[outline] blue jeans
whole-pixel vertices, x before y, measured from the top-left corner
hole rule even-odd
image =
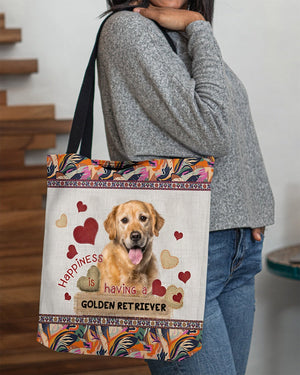
[[[254,277],[262,269],[261,255],[264,236],[261,241],[256,241],[252,237],[250,228],[241,228],[210,232],[209,241],[206,300],[204,319],[202,349],[191,357],[181,362],[149,360],[147,362],[152,374],[175,375],[175,374],[188,375],[245,375],[248,358],[252,334],[255,306]]]

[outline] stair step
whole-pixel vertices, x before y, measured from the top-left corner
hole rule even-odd
[[[5,153],[0,151],[0,171],[10,169],[20,168],[24,167],[24,163],[25,151],[23,150],[16,150],[8,156],[6,151]]]
[[[7,355],[18,350],[21,350],[23,345],[24,345],[24,341],[28,343],[27,349],[28,348],[35,350],[36,346],[37,326],[37,321],[32,332],[27,332],[22,334],[22,340],[20,340],[20,336],[18,332],[12,332],[8,333],[6,329],[5,335],[6,339],[4,343],[3,340],[0,344],[0,348],[2,356],[3,355]]]
[[[131,359],[114,357],[102,357],[91,355],[87,356],[53,351],[46,348],[36,343],[34,349],[27,345],[27,341],[24,341],[24,347],[18,351],[13,351],[9,354],[3,356],[0,367],[1,374],[10,375],[51,375],[55,374],[84,375],[151,375],[149,368],[141,359]],[[88,357],[83,359],[82,357]]]
[[[46,196],[47,185],[46,184],[46,179],[26,179],[24,180],[0,181],[0,214],[3,220],[0,225],[0,229],[6,217],[10,217],[5,214],[11,214],[21,212],[28,212],[34,210],[43,210],[44,206],[44,196]]]
[[[47,184],[46,179],[28,179],[26,180],[0,181],[0,198],[1,200],[6,198],[18,196],[22,197],[27,199],[28,195],[41,195],[46,194]],[[2,205],[2,202],[0,202],[0,205]]]
[[[47,170],[46,166],[29,166],[18,169],[1,170],[0,173],[0,181],[7,180],[13,180],[39,178],[45,178],[46,180],[47,174]]]
[[[7,92],[4,90],[0,90],[0,106],[6,106],[7,104]]]
[[[10,29],[0,28],[0,43],[3,44],[10,44],[20,42],[22,38],[21,37],[21,29]]]
[[[43,196],[39,195],[29,195],[31,196],[27,196],[25,200],[24,197],[20,196],[7,197],[1,201],[0,206],[0,212],[12,211],[21,210],[42,209],[43,207]]]
[[[0,60],[0,74],[3,75],[16,75],[29,74],[38,72],[38,61],[35,59],[27,59],[25,60]]]
[[[0,247],[1,256],[2,258],[4,253],[5,255],[5,251],[10,253],[16,251],[16,254],[22,253],[22,251],[26,248],[30,249],[34,253],[36,248],[43,248],[44,232],[43,227],[36,229],[32,232],[22,228],[16,232],[11,231],[13,230],[1,232],[1,236]]]
[[[42,265],[42,252],[41,254],[37,256],[23,257],[17,257],[13,260],[9,258],[4,258],[1,260],[0,269],[0,274],[3,275],[7,273],[9,274],[14,273],[22,274],[33,273],[38,273],[41,271]],[[8,288],[13,286],[11,285],[7,285]],[[21,285],[21,287],[24,286],[25,285]]]
[[[2,304],[0,307],[0,329],[2,340],[3,340],[2,335],[6,332],[20,332],[15,330],[15,324],[17,325],[21,332],[33,332],[37,330],[37,326],[39,305],[38,301],[30,303],[15,304],[14,308],[11,304]],[[11,325],[14,329],[12,331],[8,329]],[[36,284],[37,286],[40,282]]]
[[[35,319],[35,316],[39,315],[38,314],[38,305],[36,302],[30,303],[25,303],[27,302],[20,304],[18,302],[18,309],[15,308],[11,309],[12,306],[9,304],[0,304],[0,325],[4,324],[6,325],[9,321],[13,320],[14,321],[22,321],[23,318],[27,320],[31,319]]]
[[[0,225],[1,241],[6,237],[5,234],[10,234],[10,236],[15,236],[19,235],[19,231],[27,232],[29,235],[33,235],[35,231],[43,230],[44,226],[45,214],[45,210],[27,210],[21,211],[15,211],[0,213]],[[22,237],[20,235],[20,241],[22,241]]]
[[[54,374],[58,374],[57,369],[59,369],[61,375],[69,373],[69,368],[75,371],[81,365],[82,361],[76,361],[75,366],[71,366],[74,360],[71,359],[70,356],[75,356],[74,354],[64,353],[60,353],[47,349],[41,345],[39,345],[34,339],[35,345],[34,351],[31,347],[26,350],[27,346],[24,341],[24,347],[18,352],[14,351],[2,357],[1,360],[0,370],[1,374],[10,375],[15,375],[19,374],[26,375],[32,375],[41,374],[45,375]],[[61,372],[66,365],[67,362],[68,372]],[[100,366],[98,362],[96,368]],[[88,361],[91,361],[90,357]],[[54,362],[54,367],[52,363],[52,362]],[[51,369],[49,372],[49,366]]]
[[[0,106],[0,115],[1,121],[11,121],[32,120],[39,120],[54,119],[55,115],[55,109],[54,105],[29,105],[25,106]],[[48,132],[49,134],[49,129]]]
[[[34,256],[17,257],[13,260],[10,258],[5,258],[1,259],[0,270],[0,274],[3,275],[7,273],[9,274],[14,273],[22,274],[33,273],[39,273],[42,267],[42,252],[40,255]],[[7,288],[12,287],[12,285],[7,285]],[[23,286],[25,285],[21,285],[21,287]]]
[[[45,149],[54,148],[56,144],[56,134],[36,134],[34,135],[26,135],[2,136],[0,139],[0,148],[1,152],[0,153],[5,152],[12,152],[15,150],[40,150]]]
[[[56,146],[56,134],[38,134],[30,133],[21,135],[9,133],[10,135],[0,135],[0,180],[7,179],[15,179],[20,175],[20,171],[24,170],[24,159],[26,151],[35,150],[48,150]],[[26,172],[21,172],[22,178],[28,178],[32,177],[32,173],[40,175],[40,172],[31,168]],[[19,169],[17,176],[14,173],[16,169]],[[37,166],[37,168],[43,167],[43,161],[40,166]],[[13,170],[12,172],[8,171],[11,169]],[[45,173],[42,174],[45,178]],[[45,162],[46,164],[46,157]]]
[[[53,351],[48,349],[41,345],[36,343],[35,348],[27,347],[24,340],[24,347],[18,351],[15,351],[2,357],[0,371],[2,370],[1,374],[10,375],[41,375],[63,374],[78,375],[129,375],[150,375],[150,371],[147,365],[140,359],[131,359],[116,357],[102,357],[91,355],[83,359],[81,355]],[[15,370],[17,372],[11,372]]]
[[[12,290],[8,288],[0,291],[1,300],[8,304],[11,304],[17,301],[19,302],[17,303],[35,302],[39,300],[40,288],[39,284],[38,286],[26,287],[16,288],[12,294]],[[43,264],[40,264],[40,269],[42,265]]]
[[[5,28],[5,17],[4,13],[0,13],[0,29]]]
[[[27,332],[22,334],[22,340],[20,340],[20,336],[19,333],[13,332],[7,333],[5,331],[5,335],[6,339],[4,343],[3,340],[0,344],[0,348],[2,356],[7,355],[22,349],[24,342],[27,342],[28,344],[27,348],[33,350],[35,349],[37,345],[36,341],[37,331],[37,320],[33,331],[31,332]]]
[[[46,134],[50,133],[61,134],[67,134],[71,131],[72,120],[58,120],[52,119],[40,120],[38,119],[32,120],[27,120],[21,121],[15,120],[17,121],[12,121],[6,120],[0,121],[0,136],[6,135],[23,134]],[[1,108],[0,111],[1,114]]]
[[[41,264],[40,262],[40,267],[37,272],[30,272],[26,273],[26,278],[20,277],[14,273],[9,272],[5,272],[5,276],[4,277],[4,272],[0,280],[0,289],[5,288],[9,288],[7,287],[14,288],[19,287],[39,285],[41,280]],[[22,271],[19,273],[23,273]]]
[[[37,324],[36,321],[35,316],[37,316],[36,309],[35,310],[35,314],[28,318],[23,318],[17,321],[8,321],[5,323],[0,320],[0,332],[5,332],[3,331],[12,332],[18,332],[21,334],[27,332],[35,332],[37,328]],[[27,283],[25,280],[25,285],[27,285]],[[1,315],[0,318],[1,320]]]
[[[39,240],[39,241],[35,240],[34,243],[32,240],[27,243],[24,244],[24,242],[18,243],[13,246],[11,245],[13,244],[5,244],[5,246],[0,247],[0,260],[6,258],[12,258],[26,256],[28,257],[32,255],[34,256],[39,255],[41,255],[43,250],[43,239]],[[0,285],[2,285],[1,280],[0,281]]]

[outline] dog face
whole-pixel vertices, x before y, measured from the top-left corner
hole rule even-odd
[[[128,257],[132,264],[137,265],[144,259],[149,257],[151,250],[151,245],[154,235],[157,236],[164,223],[164,220],[154,208],[152,204],[136,200],[132,200],[114,207],[112,211],[108,216],[104,223],[105,230],[108,232],[110,240],[113,240],[119,244],[123,251]]]

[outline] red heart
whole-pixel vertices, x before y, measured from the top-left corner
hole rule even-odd
[[[73,259],[78,253],[74,245],[70,245],[68,248],[69,252],[68,250],[67,256],[69,259]]]
[[[174,235],[176,239],[177,240],[181,239],[183,237],[183,233],[176,231],[175,231]]]
[[[74,229],[73,234],[75,240],[79,243],[84,243],[95,244],[95,238],[98,231],[98,224],[96,220],[92,218],[89,218],[85,221],[84,226],[79,226]]]
[[[178,295],[173,295],[173,300],[176,302],[180,303],[180,302],[182,298],[182,294],[180,293],[176,294]]]
[[[183,281],[185,283],[190,279],[191,275],[189,271],[185,271],[187,272],[182,273],[184,272],[180,272],[178,275],[179,280]]]
[[[161,281],[158,279],[157,279],[153,281],[152,286],[152,294],[155,295],[162,297],[166,294],[166,289],[165,287],[161,285]]]
[[[77,204],[78,212],[83,212],[87,210],[87,205],[84,205],[82,201],[79,201]]]
[[[69,293],[65,293],[65,300],[71,300],[71,295],[70,297]]]

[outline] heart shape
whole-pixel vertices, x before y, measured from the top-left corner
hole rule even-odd
[[[161,285],[161,281],[158,279],[157,279],[153,281],[152,286],[152,294],[155,295],[162,297],[166,294],[166,289],[165,287]]]
[[[180,293],[176,294],[178,295],[173,295],[173,297],[172,297],[175,302],[180,303],[180,302],[182,298],[182,294]]]
[[[164,298],[168,306],[169,306],[173,309],[179,309],[183,307],[184,292],[182,288],[178,288],[174,285],[172,285],[167,288],[166,294]]]
[[[183,281],[185,283],[190,279],[191,275],[189,271],[185,271],[187,272],[180,272],[178,275],[179,280]]]
[[[83,212],[87,210],[87,205],[84,205],[82,201],[79,201],[77,204],[78,213],[79,212]]]
[[[98,231],[98,224],[96,220],[92,218],[88,218],[84,223],[84,226],[79,226],[74,229],[73,234],[74,238],[77,242],[82,244],[85,243],[91,244],[95,245],[95,238]]]
[[[90,292],[98,291],[99,290],[100,278],[100,273],[97,267],[95,266],[91,266],[87,273],[87,276],[81,276],[77,282],[77,286],[80,290]]]
[[[183,233],[176,231],[175,230],[174,235],[177,241],[178,240],[180,239],[183,238]]]
[[[179,259],[176,257],[171,255],[169,251],[170,250],[163,250],[161,253],[160,257],[162,266],[165,269],[171,269],[175,267],[176,267],[179,262]]]
[[[78,253],[74,245],[70,245],[68,248],[69,252],[68,250],[67,256],[69,259],[73,259]]]
[[[60,217],[60,219],[56,220],[56,226],[60,228],[66,227],[67,225],[67,216],[64,214],[63,213]]]
[[[64,298],[65,296],[65,300],[71,300],[71,295],[70,297],[69,293],[65,293]]]

